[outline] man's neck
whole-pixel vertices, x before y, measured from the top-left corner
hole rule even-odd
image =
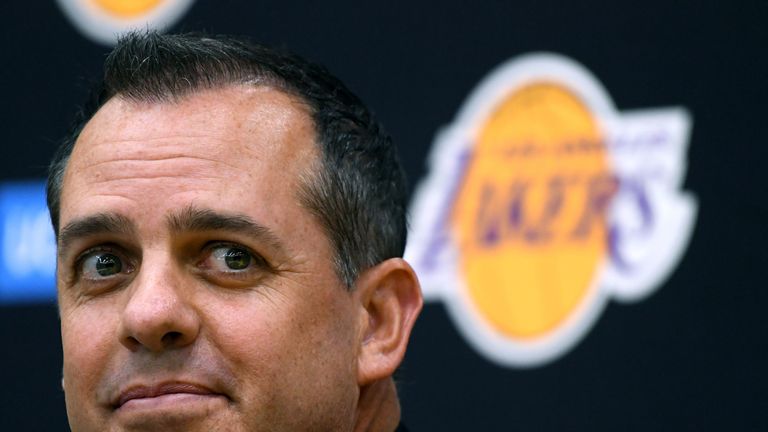
[[[391,432],[396,429],[400,418],[400,407],[394,382],[391,378],[382,381],[378,381],[362,389],[361,390],[356,424],[354,430],[356,432]]]

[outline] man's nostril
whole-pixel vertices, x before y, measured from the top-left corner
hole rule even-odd
[[[182,334],[177,331],[167,332],[164,336],[163,334],[162,340],[163,344],[167,346],[173,344],[182,338]]]

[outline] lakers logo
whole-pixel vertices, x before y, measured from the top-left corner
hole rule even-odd
[[[690,119],[681,108],[645,110],[618,114],[606,93],[587,70],[566,58],[550,54],[538,54],[511,61],[492,73],[469,98],[456,123],[440,133],[430,158],[430,173],[418,188],[410,210],[413,218],[407,255],[421,277],[426,299],[443,300],[461,331],[480,352],[504,365],[531,366],[554,360],[568,350],[585,335],[611,297],[624,301],[639,300],[661,284],[680,258],[692,230],[697,205],[692,196],[680,192]]]
[[[135,29],[143,30],[149,28],[162,29],[171,25],[182,16],[190,6],[193,0],[57,0],[68,17],[82,33],[97,42],[105,44],[112,44],[116,41],[119,34]]]

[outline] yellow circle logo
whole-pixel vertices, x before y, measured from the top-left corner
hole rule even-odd
[[[442,300],[459,329],[476,350],[502,365],[529,367],[556,360],[586,335],[610,299],[637,301],[652,293],[673,270],[688,243],[696,212],[695,198],[680,191],[685,169],[684,158],[691,120],[684,108],[640,110],[629,113],[617,113],[606,91],[586,69],[567,58],[553,54],[532,54],[503,64],[478,86],[464,105],[456,122],[439,133],[430,156],[430,172],[417,188],[411,207],[412,220],[406,256],[419,274],[426,300]]]
[[[607,234],[604,211],[610,199],[610,191],[602,191],[600,209],[595,209],[591,201],[595,182],[611,179],[609,163],[603,150],[588,145],[601,142],[601,133],[593,115],[579,98],[558,84],[534,83],[517,90],[504,100],[482,127],[466,175],[466,181],[456,201],[454,221],[461,251],[461,266],[470,296],[475,305],[498,331],[516,338],[535,338],[559,326],[584,298],[607,251],[606,240]]]
[[[195,0],[58,0],[59,5],[73,24],[82,34],[99,43],[110,45],[115,43],[120,34],[133,30],[157,29],[162,30],[174,24],[189,8]]]
[[[95,4],[102,8],[105,11],[116,16],[128,18],[142,15],[148,13],[160,4],[162,0],[93,0]]]

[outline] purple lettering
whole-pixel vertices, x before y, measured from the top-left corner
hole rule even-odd
[[[629,179],[623,179],[620,190],[621,198],[629,198],[634,205],[640,217],[641,223],[637,229],[630,231],[616,225],[610,227],[609,232],[608,243],[611,260],[618,269],[627,273],[632,271],[632,263],[622,255],[621,243],[628,237],[632,235],[644,235],[648,233],[654,224],[654,218],[653,211],[646,192],[642,182]]]
[[[561,210],[565,197],[565,189],[566,185],[565,180],[561,177],[558,176],[551,178],[547,185],[547,199],[538,220],[526,228],[524,232],[525,239],[528,243],[539,244],[551,240],[553,235],[551,228],[552,223],[555,221]]]
[[[572,238],[583,239],[589,236],[596,221],[605,220],[607,209],[618,188],[618,181],[615,176],[609,174],[607,175],[599,175],[590,179],[587,185],[587,196],[582,215],[576,226],[571,233]]]

